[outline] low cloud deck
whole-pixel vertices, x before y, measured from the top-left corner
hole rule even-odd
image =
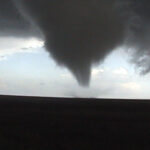
[[[24,150],[24,149],[31,150],[29,149],[44,150],[48,149],[55,150],[80,150],[87,149],[85,150],[116,149],[114,150],[121,149],[129,150],[132,149],[149,149],[150,147],[149,141],[150,137],[150,101],[146,100],[142,100],[100,99],[90,99],[56,98],[32,97],[10,96],[0,96],[0,146],[3,150],[7,149]]]

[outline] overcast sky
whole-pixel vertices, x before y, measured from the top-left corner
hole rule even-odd
[[[84,97],[107,98],[150,98],[149,88],[150,78],[150,74],[140,76],[138,72],[139,70],[129,63],[129,58],[123,47],[117,49],[111,54],[107,57],[103,64],[93,67],[92,72],[92,77],[91,82],[89,87],[84,87],[80,86],[76,80],[72,75],[66,68],[62,68],[57,65],[50,56],[48,52],[46,52],[44,46],[44,42],[39,40],[35,38],[26,39],[26,40],[18,38],[8,37],[0,37],[0,66],[1,70],[0,77],[0,94],[15,95],[38,96],[43,96],[66,97]]]
[[[128,0],[109,0],[109,2],[105,0],[88,0],[84,1],[78,0],[29,0],[0,0],[0,94],[13,95],[45,96],[64,97],[84,97],[107,98],[150,98],[149,90],[150,72],[150,0],[138,0],[134,1]]]

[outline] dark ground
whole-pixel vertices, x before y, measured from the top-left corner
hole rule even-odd
[[[137,100],[93,99],[82,99],[54,98],[26,97],[4,96],[0,96],[0,149],[3,150],[62,150],[111,150],[141,150],[150,149],[150,101],[141,100]]]

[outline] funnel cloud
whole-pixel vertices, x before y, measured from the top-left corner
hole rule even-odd
[[[5,26],[0,22],[0,33],[4,26],[7,32],[5,33],[16,36],[35,36],[44,38],[46,48],[57,63],[61,66],[67,67],[73,74],[79,83],[84,86],[88,85],[90,80],[92,66],[103,61],[107,55],[111,53],[117,47],[124,45],[133,49],[132,61],[141,68],[141,72],[146,73],[150,71],[150,54],[149,49],[150,37],[149,33],[150,15],[150,2],[147,0],[137,0],[133,1],[125,0],[108,0],[110,1],[102,0],[29,0],[31,1],[23,0],[2,0],[0,3],[5,5],[5,7],[0,9],[0,18],[6,19],[7,26]],[[13,18],[14,27],[10,26],[8,22],[12,22]],[[3,13],[4,9],[9,11],[7,13]]]

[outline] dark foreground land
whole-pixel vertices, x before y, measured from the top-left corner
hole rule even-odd
[[[134,150],[139,150],[150,149],[150,101],[140,100],[125,100],[93,99],[49,98],[5,96],[0,96],[0,149],[3,150],[73,150]]]

